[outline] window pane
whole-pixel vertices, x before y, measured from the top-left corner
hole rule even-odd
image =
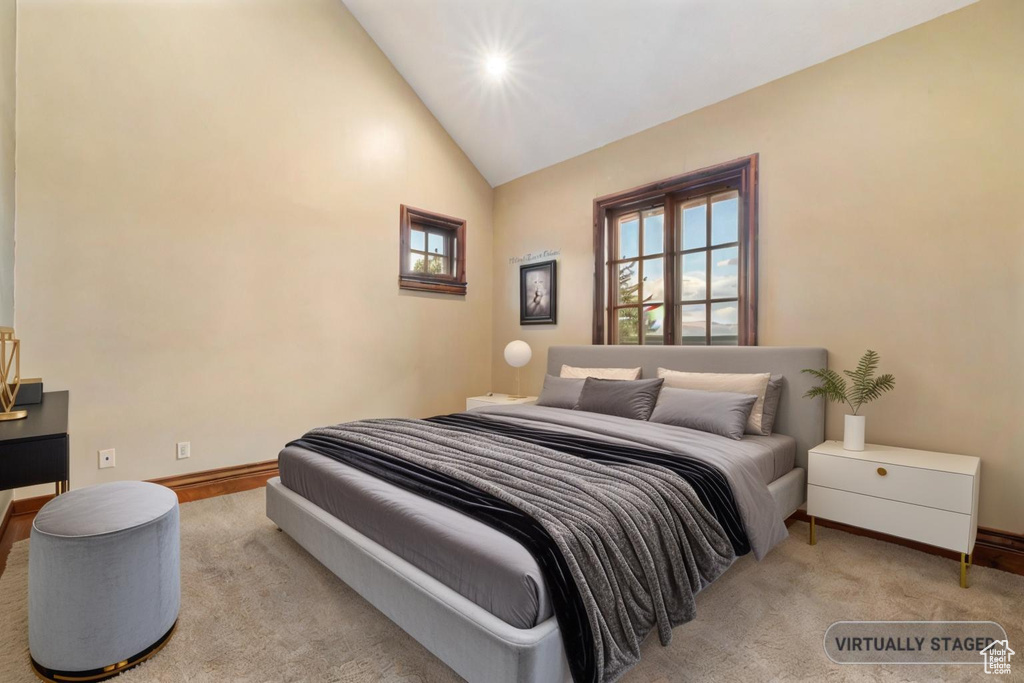
[[[618,234],[619,234],[619,248],[617,260],[634,258],[638,256],[639,252],[639,215],[635,213],[620,218]]]
[[[411,229],[411,250],[424,251],[425,249],[425,234],[422,230]]]
[[[738,191],[712,197],[712,245],[734,242],[738,241]]]
[[[664,336],[664,315],[665,309],[664,305],[644,306],[644,344],[649,345],[662,345],[665,343]]]
[[[705,247],[707,239],[706,208],[706,200],[702,199],[681,206],[682,250]]]
[[[643,265],[644,275],[642,293],[643,301],[648,302],[652,301],[657,302],[664,301],[664,258],[653,258],[644,260]]]
[[[445,245],[446,241],[444,235],[436,233],[428,233],[428,246],[429,244],[428,252],[435,254],[446,254]]]
[[[682,267],[681,286],[681,300],[706,300],[706,252],[698,252],[681,256]]]
[[[417,272],[421,273],[425,272],[425,260],[423,255],[412,253],[410,256],[410,262],[409,269],[413,272]]]
[[[617,343],[622,344],[639,344],[638,329],[638,308],[629,308],[627,309],[621,309],[617,312],[618,322],[618,338]]]
[[[711,304],[711,345],[738,345],[738,301]]]
[[[638,262],[633,262],[618,265],[618,282],[617,289],[618,293],[617,302],[620,304],[634,304],[639,302]]]
[[[680,307],[681,344],[685,345],[706,345],[706,307],[702,304],[696,305],[684,305]]]
[[[711,284],[711,298],[729,298],[738,296],[738,273],[739,263],[737,246],[723,249],[716,249],[711,252],[712,275]]]
[[[655,209],[649,210],[643,213],[644,250],[644,255],[650,255],[659,254],[664,252],[664,209],[660,207]]]
[[[448,262],[446,258],[442,256],[430,255],[428,257],[428,266],[430,274],[448,274]]]

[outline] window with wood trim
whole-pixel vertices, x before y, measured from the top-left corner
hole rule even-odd
[[[463,220],[402,205],[400,213],[400,267],[399,288],[465,295],[467,287],[465,260],[466,224]]]
[[[757,154],[741,159],[600,198],[594,203],[595,273],[594,321],[594,344],[681,345],[756,345],[757,181]]]
[[[625,210],[615,213],[612,218],[614,236],[612,254],[609,264],[610,276],[613,280],[613,299],[610,317],[614,319],[614,326],[617,331],[617,344],[664,344],[665,272],[664,206],[644,210]]]

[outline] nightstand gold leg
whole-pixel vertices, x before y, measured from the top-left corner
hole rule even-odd
[[[960,561],[960,586],[965,589],[969,587],[968,583],[967,572],[968,566],[970,566],[967,560],[967,555],[961,552]]]
[[[811,516],[810,519],[809,545],[816,545],[816,534],[815,517]]]

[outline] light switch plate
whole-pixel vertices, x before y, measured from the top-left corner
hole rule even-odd
[[[177,442],[176,451],[177,459],[185,459],[190,457],[190,442]]]
[[[98,452],[98,467],[101,469],[115,467],[115,449],[105,449]]]

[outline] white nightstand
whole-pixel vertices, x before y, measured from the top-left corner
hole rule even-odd
[[[537,400],[537,396],[531,396],[519,398],[513,398],[505,394],[494,394],[490,395],[471,397],[466,399],[466,410],[492,405],[512,405],[533,403]]]
[[[961,586],[967,588],[967,572],[976,538],[980,472],[980,458],[868,444],[863,452],[845,451],[841,442],[827,441],[809,451],[807,513],[811,518],[809,543],[815,544],[815,516],[955,551],[961,554]]]

